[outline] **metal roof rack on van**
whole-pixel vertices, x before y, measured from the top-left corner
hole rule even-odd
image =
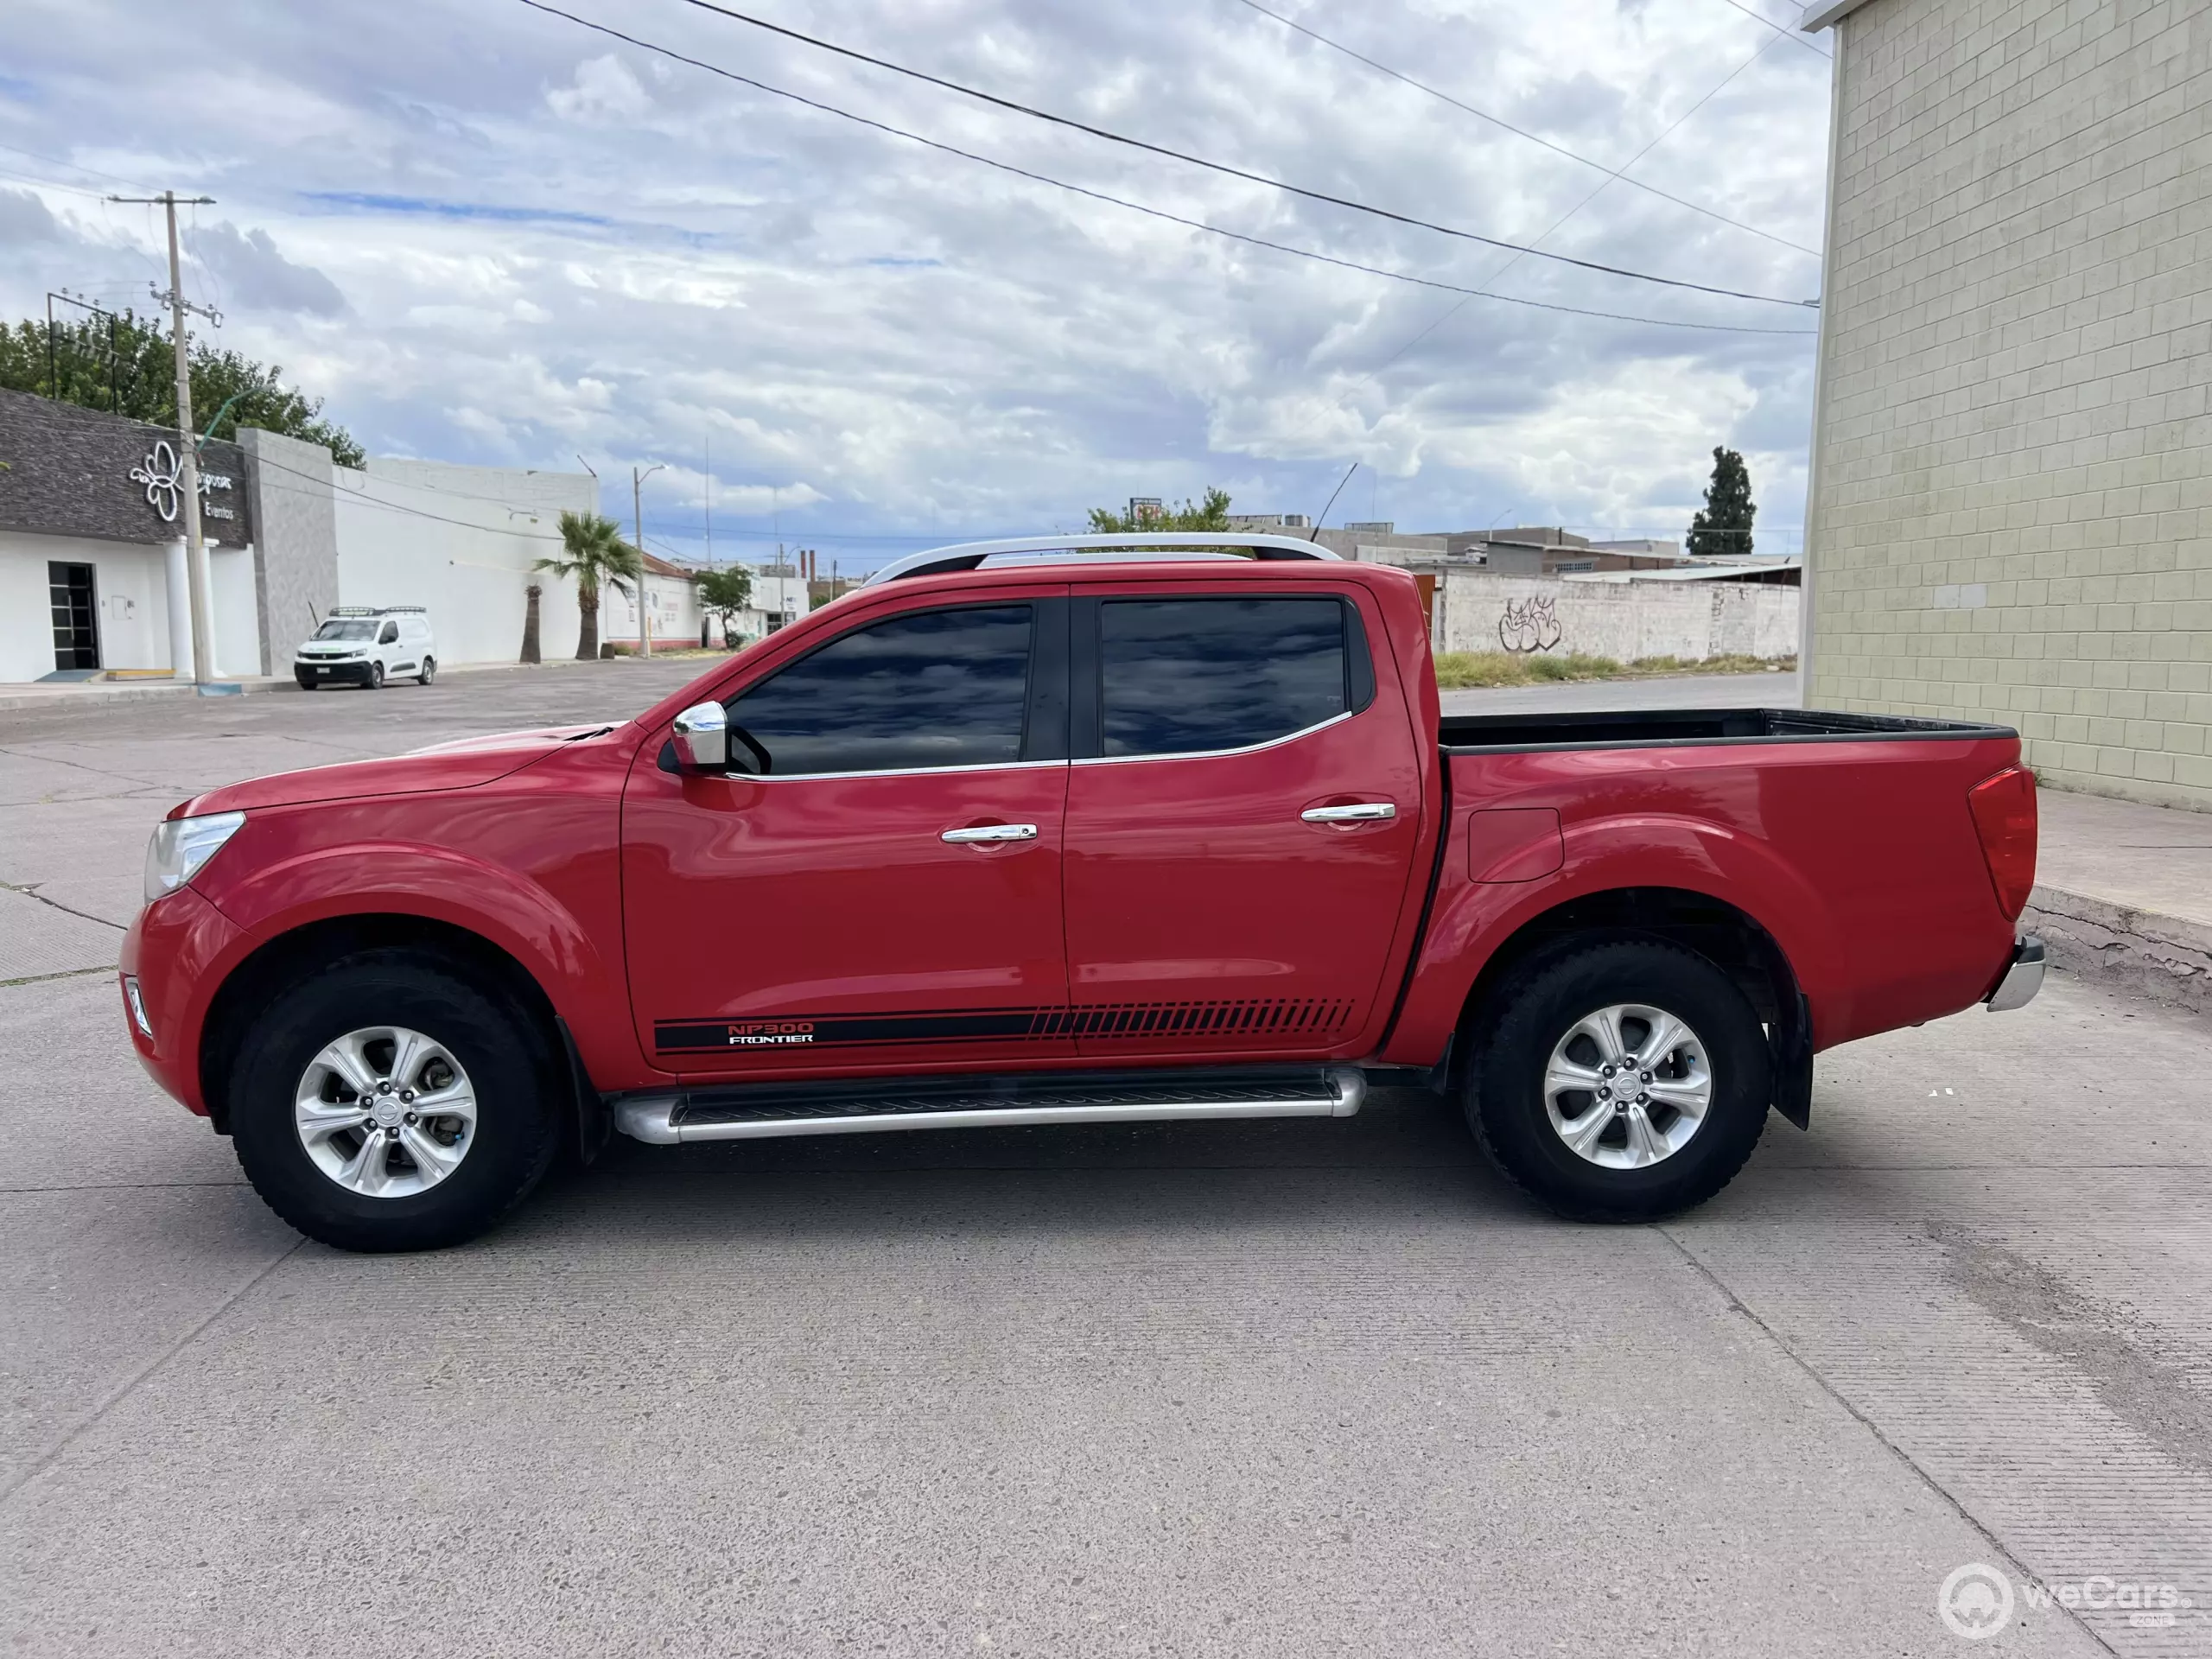
[[[400,605],[383,607],[340,606],[331,607],[325,614],[332,618],[361,618],[402,614],[427,614],[427,607],[417,605]]]
[[[1156,532],[1024,537],[957,544],[902,556],[887,563],[866,578],[863,586],[909,577],[975,569],[994,559],[1010,563],[1058,563],[1065,556],[1126,551],[1143,560],[1209,559],[1235,557],[1241,552],[1258,560],[1338,560],[1341,556],[1311,541],[1285,537],[1233,532]]]

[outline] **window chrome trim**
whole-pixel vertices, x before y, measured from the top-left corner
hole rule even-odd
[[[1066,766],[1071,763],[1065,758],[1023,761],[977,763],[928,766],[785,773],[756,773],[732,771],[721,774],[732,781],[769,783],[849,779],[868,778],[909,777],[997,771],[1021,771]]]
[[[1166,752],[1154,753],[1076,757],[1069,764],[1077,766],[1229,758],[1262,752],[1299,740],[1356,717],[1357,711],[1344,710],[1323,721],[1279,737],[1242,747],[1206,751]]]

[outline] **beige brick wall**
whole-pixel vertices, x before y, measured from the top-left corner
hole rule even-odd
[[[2031,760],[2050,784],[2212,810],[2212,0],[1870,0],[1840,23],[1833,213],[1808,540],[1815,565],[1811,700],[1826,707],[1993,717],[2021,729]]]

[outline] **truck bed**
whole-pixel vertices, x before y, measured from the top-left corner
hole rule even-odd
[[[1864,741],[1869,739],[1967,740],[2017,737],[2012,728],[1975,722],[1835,711],[1751,708],[1731,709],[1696,709],[1486,715],[1445,715],[1440,724],[1440,741],[1447,753],[1478,753],[1788,742]]]

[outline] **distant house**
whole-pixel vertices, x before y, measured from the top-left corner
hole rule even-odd
[[[601,637],[604,642],[636,650],[643,647],[640,613],[650,619],[652,642],[656,648],[677,648],[701,644],[704,618],[699,605],[696,584],[699,573],[646,550],[643,554],[642,608],[636,600],[609,589],[602,594]]]

